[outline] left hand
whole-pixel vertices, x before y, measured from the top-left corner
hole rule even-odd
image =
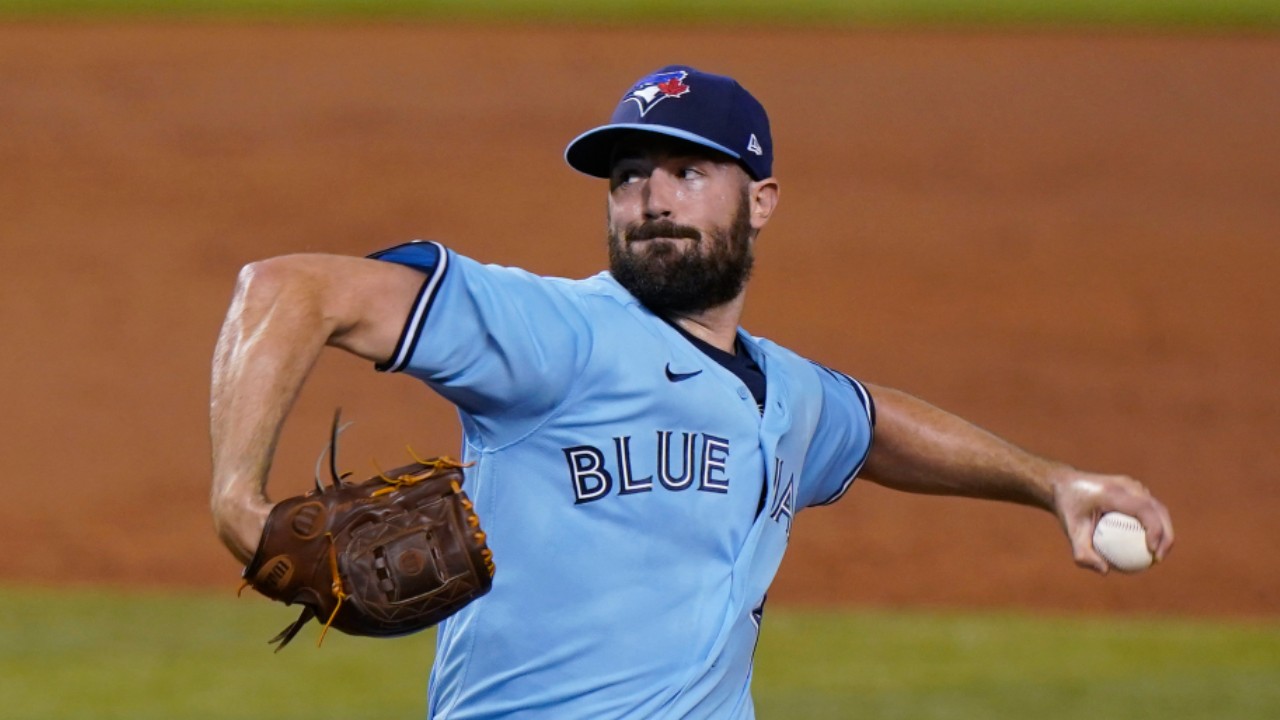
[[[1130,477],[1118,475],[1106,475],[1070,470],[1053,482],[1054,509],[1071,543],[1073,555],[1077,565],[1104,574],[1108,573],[1109,565],[1093,547],[1092,537],[1099,518],[1107,512],[1117,511],[1137,518],[1146,529],[1147,545],[1157,562],[1163,560],[1173,545],[1174,533],[1169,512],[1142,484]]]

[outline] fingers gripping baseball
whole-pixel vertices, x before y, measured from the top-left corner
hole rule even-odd
[[[1107,512],[1119,512],[1137,518],[1146,529],[1146,544],[1156,561],[1163,560],[1173,545],[1174,535],[1169,511],[1142,484],[1126,476],[1074,472],[1055,484],[1055,500],[1057,513],[1071,544],[1076,565],[1105,574],[1111,567],[1094,546],[1093,539],[1098,520]]]

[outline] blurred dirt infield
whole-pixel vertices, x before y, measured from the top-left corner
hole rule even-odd
[[[0,25],[0,238],[2,257],[4,503],[0,503],[0,582],[199,586],[233,591],[240,571],[214,538],[207,510],[209,357],[238,267],[256,258],[293,251],[366,252],[417,237],[437,238],[476,258],[574,277],[603,266],[603,186],[562,165],[563,144],[606,116],[629,81],[669,61],[736,75],[771,109],[782,207],[763,237],[746,327],[869,381],[902,387],[1046,455],[1142,478],[1171,505],[1180,542],[1169,563],[1144,576],[1099,578],[1075,569],[1052,517],[1017,507],[903,496],[860,484],[837,506],[801,514],[773,601],[1274,616],[1280,604],[1276,485],[1280,468],[1280,290],[1280,37],[1151,37],[1116,35],[661,31],[448,28],[425,26],[288,27],[198,26]],[[275,497],[305,489],[335,404],[358,423],[344,436],[343,465],[361,474],[405,459],[404,443],[431,454],[457,450],[453,412],[408,378],[379,376],[359,361],[325,357],[286,427],[271,488]]]

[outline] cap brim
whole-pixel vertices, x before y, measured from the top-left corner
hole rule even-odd
[[[708,139],[681,129],[662,125],[631,123],[619,123],[598,127],[582,134],[569,143],[564,153],[565,161],[573,168],[587,175],[602,178],[609,178],[614,146],[622,137],[635,132],[645,132],[679,139],[717,151],[737,161],[743,161],[740,154]]]

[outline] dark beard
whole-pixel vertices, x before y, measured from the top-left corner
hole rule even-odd
[[[665,317],[693,314],[724,304],[737,297],[749,279],[754,259],[750,241],[753,233],[750,223],[749,206],[745,192],[734,219],[729,228],[719,228],[705,236],[696,229],[664,221],[647,222],[628,228],[626,235],[632,240],[659,237],[693,239],[693,243],[683,252],[668,242],[651,243],[637,253],[626,250],[626,241],[610,230],[609,239],[610,271],[614,278],[653,313]],[[702,252],[704,243],[711,243],[706,252]]]

